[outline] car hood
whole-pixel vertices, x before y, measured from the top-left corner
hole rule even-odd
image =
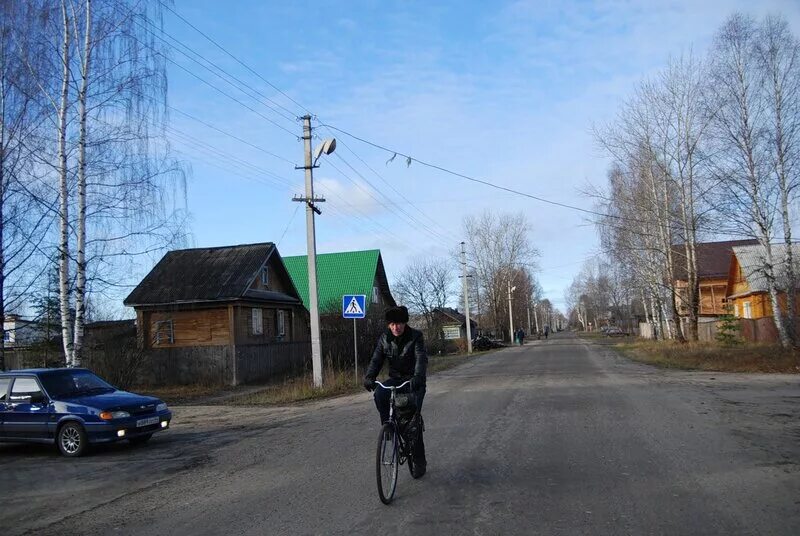
[[[66,398],[62,399],[71,403],[93,407],[100,410],[108,410],[139,405],[157,404],[161,401],[154,397],[136,394],[118,390],[118,391],[93,395],[88,395]]]

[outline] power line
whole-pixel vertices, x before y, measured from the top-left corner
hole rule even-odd
[[[389,197],[384,194],[377,188],[340,155],[336,155],[372,188],[381,195],[382,195],[402,213],[406,215],[411,223],[421,228],[430,235],[438,240],[449,240],[449,238],[434,230],[424,223],[417,219],[391,200]],[[264,78],[251,68],[228,51],[218,43],[168,6],[162,3],[163,6],[173,13],[208,40],[236,61],[276,90],[291,100],[301,108],[304,109],[306,108],[290,97],[276,86]],[[162,30],[158,30],[166,35],[173,41],[177,43],[224,73],[249,89],[258,93],[258,91],[226,71],[189,47]],[[253,111],[243,103],[197,75],[174,61],[161,55],[188,73],[198,79],[242,105]],[[386,180],[345,144],[344,144],[348,150],[354,154],[358,159],[383,181],[388,184]],[[210,71],[210,69],[174,46],[159,37],[163,42],[182,53],[186,57]],[[381,203],[370,193],[367,190],[366,193],[372,197],[380,204],[385,207],[387,206]],[[393,188],[391,188],[410,204],[412,203]],[[236,86],[226,79],[226,82],[242,91],[241,87]],[[348,177],[356,186],[363,190],[359,184]],[[278,104],[262,94],[260,94],[272,102]],[[152,31],[148,30],[151,34],[157,36]],[[214,75],[219,76],[216,72]],[[348,175],[342,174],[346,177]],[[431,218],[431,221],[435,224]]]
[[[186,142],[186,140],[205,151],[213,153],[227,160],[240,167],[249,168],[253,171],[266,175],[272,178],[281,185],[293,188],[297,185],[290,180],[280,176],[270,171],[224,151],[215,146],[200,140],[180,130],[170,126],[165,127],[174,134],[178,136],[180,141]]]
[[[385,184],[396,194],[409,205],[414,208],[433,225],[438,225],[435,221],[422,211],[401,192],[398,190],[388,181],[353,150],[353,149],[341,139],[340,143],[362,163],[366,167]],[[459,237],[453,235],[452,238],[458,240]],[[331,130],[327,130],[333,134]],[[362,178],[367,179],[362,176]]]
[[[170,109],[211,129],[240,142],[248,146],[273,157],[283,161],[295,167],[295,162],[243,139],[229,132],[223,130],[195,116],[168,104],[164,105]]]
[[[496,184],[448,169],[442,166],[424,161],[400,151],[394,150],[374,142],[365,139],[355,135],[343,129],[327,124],[320,124],[341,133],[363,143],[384,151],[395,156],[401,156],[405,158],[407,162],[415,162],[426,167],[432,168],[457,177],[497,189],[539,201],[545,203],[602,217],[609,217],[619,219],[627,219],[620,216],[605,214],[588,209],[554,201],[531,194]],[[636,220],[640,223],[649,223],[647,222]]]
[[[411,223],[415,224],[434,238],[438,240],[442,240],[446,242],[451,240],[451,239],[433,230],[427,225],[419,221],[377,188],[365,177],[340,155],[337,152],[336,156],[373,189],[381,195],[401,213],[408,217]],[[365,190],[353,180],[352,182],[358,187],[364,191],[377,202],[380,203],[370,192]],[[380,204],[386,208],[390,208],[384,204]]]
[[[179,40],[161,28],[159,28],[146,17],[142,17],[144,21],[147,25],[155,30],[150,29],[135,22],[141,28],[171,48],[205,69],[232,86],[246,94],[275,113],[291,122],[295,121],[291,111],[287,109],[256,88],[237,77],[207,58],[203,55]],[[168,42],[158,34],[163,34],[183,49],[187,50],[204,61],[207,65],[202,63],[174,45]],[[262,102],[251,94],[246,93],[242,86],[266,100],[273,105]],[[208,65],[214,67],[219,73],[211,69]],[[288,115],[280,110],[285,110],[290,113]],[[229,79],[233,79],[237,84],[232,83]],[[226,77],[219,74],[221,71]]]
[[[159,0],[159,3],[190,27],[242,66],[261,80],[277,91],[300,108],[312,115],[310,111],[294,99],[261,75],[231,53],[216,41],[201,30],[165,3]],[[294,113],[290,110],[283,108],[290,113]]]

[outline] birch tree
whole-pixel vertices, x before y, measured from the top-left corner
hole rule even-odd
[[[80,366],[89,293],[110,298],[116,290],[129,288],[127,277],[136,258],[156,253],[182,242],[184,217],[172,194],[185,188],[180,167],[171,157],[161,131],[165,119],[166,83],[163,46],[142,21],[159,21],[162,4],[156,0],[142,2],[119,0],[98,3],[91,0],[60,0],[58,30],[47,33],[58,37],[40,45],[40,55],[58,49],[59,84],[56,88],[48,71],[30,68],[44,99],[51,104],[54,116],[54,152],[39,155],[39,165],[52,169],[58,183],[59,198],[58,213],[59,292],[65,360],[69,366]],[[52,4],[41,2],[45,9]]]
[[[775,181],[778,168],[775,149],[784,145],[776,145],[776,120],[783,127],[780,111],[776,116],[768,96],[770,87],[760,40],[763,35],[752,18],[737,14],[728,19],[716,36],[712,51],[712,76],[710,105],[714,112],[714,133],[721,157],[717,163],[717,172],[727,187],[721,189],[720,205],[741,231],[756,238],[764,249],[764,273],[766,280],[775,323],[782,346],[787,347],[794,343],[787,319],[782,313],[779,298],[778,268],[773,251],[775,208],[782,206],[783,192],[779,180]]]
[[[765,96],[768,116],[769,136],[770,169],[780,193],[780,209],[783,239],[786,249],[784,269],[786,273],[786,292],[789,297],[796,296],[798,285],[792,241],[792,209],[800,176],[800,42],[791,32],[786,21],[782,18],[770,16],[764,19],[759,29],[756,52],[759,65],[765,79]],[[787,334],[792,344],[797,345],[798,339],[795,321],[797,317],[796,300],[791,298],[787,300],[788,318],[786,324]]]

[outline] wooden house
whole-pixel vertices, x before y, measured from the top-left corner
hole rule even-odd
[[[759,244],[748,246],[737,246],[733,248],[734,255],[730,263],[727,284],[726,296],[727,302],[731,305],[733,314],[739,318],[750,319],[773,318],[773,310],[768,290],[767,280],[764,269],[766,262],[765,248]],[[785,244],[777,244],[771,246],[777,279],[779,288],[786,288],[786,257],[787,249]],[[795,273],[800,274],[800,244],[792,244],[792,251],[795,264]],[[786,291],[779,292],[779,303],[784,312],[786,308]]]
[[[266,379],[272,374],[302,363],[310,337],[308,314],[276,248],[272,242],[222,247],[186,249],[168,252],[125,300],[123,304],[135,308],[140,346],[149,351],[192,349],[196,351],[170,352],[167,359],[191,361],[197,366],[178,366],[181,383],[210,375],[232,384]],[[203,369],[214,369],[207,374]]]
[[[727,291],[729,269],[734,247],[758,244],[756,240],[738,240],[734,241],[708,242],[696,244],[695,248],[699,285],[699,309],[698,314],[700,322],[708,322],[715,321],[727,311],[725,302]],[[673,249],[675,284],[678,291],[678,312],[684,321],[688,321],[689,311],[686,301],[688,283],[686,270],[685,251],[683,245],[675,245]]]
[[[433,319],[433,323],[440,328],[440,337],[444,340],[461,340],[465,342],[467,337],[466,322],[466,316],[455,309],[446,307],[436,308],[432,311]],[[477,323],[471,319],[470,324],[473,337],[477,332]]]

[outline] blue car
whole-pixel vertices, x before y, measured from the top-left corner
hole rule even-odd
[[[159,399],[118,390],[88,370],[79,368],[35,369],[0,372],[0,442],[30,442],[56,444],[63,455],[73,457],[84,455],[90,444],[105,443],[126,439],[133,444],[145,444],[154,433],[168,429],[172,416],[166,404]]]

